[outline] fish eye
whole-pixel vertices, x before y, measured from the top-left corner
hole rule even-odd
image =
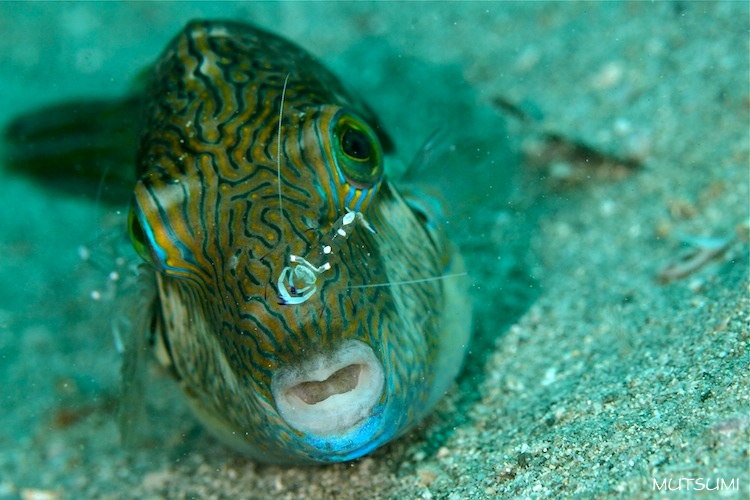
[[[365,133],[354,128],[347,128],[343,133],[340,140],[341,140],[342,149],[347,156],[351,159],[359,161],[369,161],[372,151],[371,143]]]
[[[361,120],[351,114],[344,114],[338,120],[333,130],[335,155],[342,172],[349,182],[359,188],[368,188],[380,180],[383,170],[381,146],[375,134],[369,126]]]
[[[153,262],[153,257],[147,245],[145,232],[133,208],[129,211],[128,220],[129,236],[135,249],[141,258],[148,262]]]

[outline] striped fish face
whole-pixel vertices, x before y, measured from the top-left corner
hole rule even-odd
[[[138,157],[139,178],[129,219],[131,236],[137,250],[155,269],[158,292],[157,340],[163,359],[177,377],[198,416],[219,436],[257,459],[272,462],[343,461],[361,456],[405,431],[426,413],[458,369],[444,367],[446,289],[441,280],[373,287],[440,276],[453,261],[440,232],[427,227],[384,176],[384,161],[389,143],[370,110],[306,52],[284,40],[244,24],[225,22],[192,22],[172,41],[154,67]]]

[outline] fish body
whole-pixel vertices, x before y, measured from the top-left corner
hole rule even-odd
[[[154,271],[157,292],[153,325],[159,359],[173,372],[198,417],[225,442],[259,461],[281,463],[337,462],[358,458],[404,433],[428,414],[458,373],[469,338],[471,315],[461,259],[432,216],[404,198],[385,175],[385,162],[393,147],[373,112],[308,53],[282,38],[240,22],[192,22],[172,40],[156,63],[146,95],[129,227],[134,246]]]

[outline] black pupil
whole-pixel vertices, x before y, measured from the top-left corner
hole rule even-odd
[[[132,217],[131,222],[131,228],[130,226],[131,233],[134,239],[140,243],[145,245],[146,238],[142,227],[137,217]]]
[[[367,160],[370,158],[372,146],[366,134],[359,130],[352,128],[347,128],[341,138],[343,151],[352,158],[360,160]]]

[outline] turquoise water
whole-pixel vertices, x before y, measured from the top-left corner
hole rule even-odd
[[[654,479],[699,477],[748,485],[748,243],[748,82],[747,3],[675,3],[656,4],[450,3],[73,4],[0,3],[0,87],[5,101],[0,122],[70,99],[121,97],[188,19],[218,17],[245,20],[279,33],[310,50],[378,111],[407,163],[435,129],[444,128],[457,150],[423,175],[442,188],[454,212],[449,228],[468,260],[476,318],[475,343],[458,385],[425,424],[405,438],[356,463],[319,469],[259,467],[215,442],[192,417],[167,377],[151,369],[145,442],[133,451],[121,448],[116,427],[120,358],[112,331],[111,272],[135,257],[116,240],[127,206],[98,200],[95,190],[79,193],[3,169],[0,280],[0,379],[3,383],[0,423],[0,498],[30,497],[42,491],[61,497],[299,497],[303,496],[466,497],[597,494],[652,495]],[[728,242],[726,250],[681,280],[659,285],[656,276],[694,246],[697,237]],[[601,152],[604,159],[591,170],[575,145]],[[568,150],[550,147],[549,135],[562,136]],[[637,170],[617,169],[617,159],[634,160]]]

